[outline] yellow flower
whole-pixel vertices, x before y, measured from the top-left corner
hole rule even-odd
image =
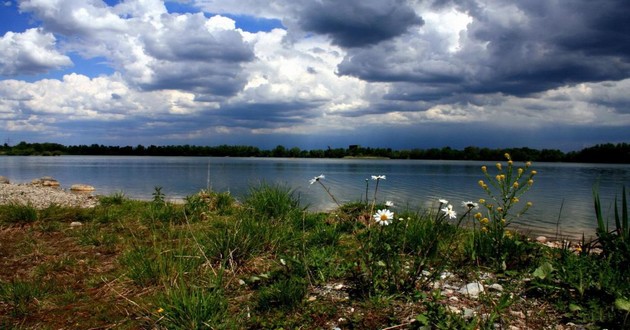
[[[496,166],[498,170],[502,170],[502,166],[501,163],[496,163]]]
[[[496,177],[495,177],[497,181],[501,181],[502,179],[502,175],[498,174],[500,175],[496,175]]]
[[[506,159],[511,160],[510,154],[509,153],[505,153],[504,156]]]
[[[513,237],[512,236],[512,233],[508,230],[505,231],[505,236],[509,238]]]
[[[524,170],[522,168],[518,168],[518,174],[519,176],[523,174]]]
[[[482,227],[481,230],[481,231],[485,233],[489,231],[488,230],[486,227]]]
[[[479,221],[481,222],[479,223],[485,224],[489,223],[489,219],[485,217]]]
[[[519,202],[519,199],[517,197],[513,197],[511,201],[513,202],[511,203],[515,203],[514,204]]]
[[[500,212],[504,211],[503,210],[503,208],[501,207],[497,207],[497,211]]]
[[[527,167],[529,167],[533,164],[529,161],[525,163],[526,168]]]
[[[537,171],[536,170],[532,170],[531,173],[532,177],[533,176],[537,174]]]
[[[518,182],[514,182],[513,186],[516,190],[519,186],[519,183]]]
[[[533,186],[534,180],[530,179],[531,180],[528,180],[527,184],[531,186],[532,184]]]
[[[501,223],[504,224],[506,223],[506,219],[501,219]]]
[[[507,162],[509,166],[512,166],[513,164],[513,162],[514,161],[510,160]]]
[[[483,180],[479,180],[478,183],[482,188],[485,184]]]
[[[486,166],[482,166],[481,169],[483,173],[486,173],[487,171],[487,167]]]
[[[156,311],[156,313],[163,313],[164,311],[164,309],[160,307],[160,309],[159,307]]]
[[[527,205],[529,207],[530,207],[534,204],[531,202],[527,202],[526,206]]]
[[[475,219],[480,219],[482,216],[482,214],[478,212],[478,214],[477,212],[474,216]]]
[[[485,202],[485,199],[479,199],[479,203],[481,204],[485,204],[486,200]]]

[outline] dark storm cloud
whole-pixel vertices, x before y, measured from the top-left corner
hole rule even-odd
[[[455,1],[457,8],[466,11],[473,19],[461,36],[459,51],[448,53],[437,39],[424,39],[400,37],[375,46],[350,49],[346,57],[338,67],[338,74],[354,76],[367,81],[414,84],[416,91],[407,84],[402,85],[404,92],[394,91],[402,86],[396,84],[387,98],[406,100],[435,100],[448,97],[465,91],[469,93],[499,93],[521,96],[578,83],[625,79],[630,76],[630,26],[627,22],[630,15],[630,1],[620,0],[593,1],[585,0],[575,0],[563,2],[550,2],[546,0],[519,1],[494,1],[493,7],[503,8],[500,14],[477,5],[474,1]],[[438,2],[437,7],[447,5]]]
[[[375,44],[404,34],[411,26],[424,24],[423,20],[408,6],[401,1],[395,0],[349,0],[341,1],[325,0],[312,3],[301,12],[300,25],[304,30],[327,35],[331,37],[334,44],[344,47],[360,47]]]
[[[271,103],[239,104],[229,105],[222,108],[218,115],[222,124],[227,126],[255,128],[266,128],[283,127],[287,125],[300,124],[309,119],[319,116],[319,113],[313,110],[318,104],[317,102],[287,102],[285,103]]]

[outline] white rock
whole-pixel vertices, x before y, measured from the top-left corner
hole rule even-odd
[[[472,282],[462,287],[459,291],[459,293],[471,296],[472,297],[476,297],[482,292],[484,292],[484,288],[482,284],[478,282]]]
[[[536,236],[536,241],[540,243],[545,243],[547,242],[547,238],[544,236],[538,236],[537,238]]]
[[[499,283],[495,283],[493,284],[488,286],[488,289],[491,290],[502,292],[504,290],[502,285],[498,284]]]
[[[81,222],[75,221],[70,223],[70,227],[79,227],[83,225]]]

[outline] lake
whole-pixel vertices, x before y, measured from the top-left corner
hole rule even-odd
[[[121,191],[130,198],[151,199],[155,186],[160,186],[168,199],[176,200],[208,188],[219,192],[228,191],[238,198],[247,194],[249,188],[262,182],[285,185],[294,189],[302,204],[312,210],[330,210],[336,206],[320,185],[309,185],[309,179],[321,174],[327,176],[323,182],[340,202],[357,201],[365,198],[366,180],[372,175],[386,175],[386,180],[379,182],[378,201],[393,200],[395,209],[436,207],[438,198],[448,199],[461,213],[460,202],[487,198],[476,182],[484,177],[480,169],[481,165],[487,165],[490,173],[494,173],[494,162],[409,160],[345,159],[311,159],[204,157],[77,156],[42,157],[0,156],[0,175],[6,176],[14,183],[29,182],[36,177],[51,176],[60,181],[64,189],[78,182],[96,187],[96,194],[107,195]],[[593,237],[595,224],[592,195],[593,186],[598,184],[605,215],[612,215],[614,195],[620,195],[623,184],[630,188],[630,165],[554,163],[534,163],[532,168],[538,171],[534,186],[520,201],[532,201],[534,205],[518,222],[519,226],[535,235],[540,234],[555,237],[558,225],[560,237],[580,238],[583,233]],[[375,181],[369,180],[369,197],[372,198]]]

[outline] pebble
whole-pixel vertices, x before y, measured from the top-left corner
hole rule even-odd
[[[459,293],[463,294],[468,295],[471,297],[476,297],[482,292],[484,292],[484,288],[482,284],[478,282],[472,282],[462,287],[459,291]]]
[[[90,194],[77,194],[58,188],[50,186],[43,186],[39,184],[27,184],[0,184],[0,205],[12,204],[27,205],[29,204],[38,209],[46,208],[53,204],[64,207],[73,207],[90,208],[98,205],[98,199]]]
[[[83,225],[81,222],[75,221],[70,223],[70,227],[79,227]]]

